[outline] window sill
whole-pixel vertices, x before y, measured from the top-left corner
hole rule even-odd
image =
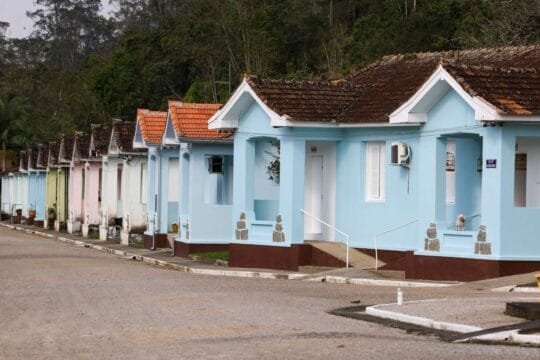
[[[385,203],[385,199],[366,199],[365,202],[368,203]]]

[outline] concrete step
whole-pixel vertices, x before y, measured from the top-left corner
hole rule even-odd
[[[345,262],[346,258],[346,248],[345,244],[339,242],[319,241],[306,241],[305,243],[309,244],[314,247],[328,254]],[[373,269],[375,266],[375,258],[359,251],[353,248],[349,248],[349,266],[356,268],[363,269]],[[387,265],[379,259],[378,264],[379,268]]]

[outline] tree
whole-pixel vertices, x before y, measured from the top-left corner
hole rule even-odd
[[[47,60],[51,65],[63,70],[74,71],[86,57],[97,50],[110,39],[112,32],[109,22],[99,14],[101,7],[101,0],[36,0],[35,3],[40,7],[36,10],[26,14],[34,20],[34,31],[31,36],[38,39],[42,40],[43,48]]]
[[[22,148],[29,146],[30,140],[29,129],[26,122],[27,118],[28,109],[23,99],[22,98],[6,94],[3,94],[0,98],[0,140],[2,151],[1,167],[4,172],[6,168],[6,151],[8,147]]]

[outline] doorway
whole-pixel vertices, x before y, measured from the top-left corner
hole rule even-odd
[[[315,217],[330,224],[334,224],[335,220],[335,166],[336,160],[335,143],[329,142],[308,142],[306,148],[304,203],[304,210],[312,216],[304,216],[304,236],[305,240],[334,240],[334,232],[330,230],[319,221],[313,218]]]

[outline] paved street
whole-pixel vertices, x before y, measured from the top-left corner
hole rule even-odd
[[[395,301],[395,288],[371,287],[290,281],[216,277],[196,275],[158,268],[89,249],[69,245],[0,227],[0,359],[32,359],[36,358],[59,359],[181,359],[472,359],[540,359],[540,348],[444,343],[433,337],[417,335],[371,323],[328,315],[327,310],[351,305],[351,301],[361,301],[362,305]],[[461,287],[457,289],[405,289],[405,299],[466,296],[498,296],[490,292],[481,292]]]

